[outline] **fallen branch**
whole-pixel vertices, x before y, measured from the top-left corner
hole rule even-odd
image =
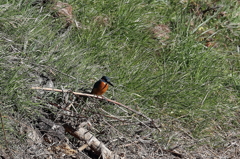
[[[69,125],[65,124],[62,126],[64,127],[66,132],[67,132],[71,135],[81,140],[85,141],[90,148],[98,155],[101,155],[103,159],[121,159],[121,157],[119,155],[115,154],[111,151],[101,142],[87,130],[85,128],[81,127],[78,128],[78,130],[75,129]]]

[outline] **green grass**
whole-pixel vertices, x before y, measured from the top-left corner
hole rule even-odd
[[[240,129],[236,114],[239,109],[239,53],[236,49],[239,44],[239,29],[240,25],[239,14],[240,8],[238,2],[233,0],[221,0],[215,4],[220,8],[215,11],[210,11],[203,15],[197,15],[196,3],[204,10],[215,5],[212,0],[198,2],[193,0],[188,3],[179,3],[179,1],[157,1],[151,0],[144,2],[139,0],[127,1],[112,1],[108,0],[98,1],[68,1],[73,7],[76,18],[82,25],[84,29],[73,28],[64,34],[59,32],[63,27],[64,22],[53,17],[49,11],[49,7],[42,8],[30,5],[27,1],[4,1],[0,3],[0,47],[1,57],[0,61],[1,77],[1,110],[2,114],[18,113],[30,118],[34,114],[38,113],[38,106],[31,98],[33,91],[29,89],[36,77],[31,75],[35,73],[47,72],[46,66],[39,70],[39,66],[45,65],[77,78],[74,79],[55,71],[55,75],[48,73],[55,79],[55,88],[71,88],[75,90],[82,87],[91,88],[94,81],[104,75],[111,77],[111,81],[117,87],[111,87],[106,96],[113,97],[118,101],[130,106],[137,106],[146,114],[153,118],[160,118],[165,126],[164,132],[169,132],[174,126],[168,123],[170,119],[177,120],[179,124],[190,132],[196,138],[210,137],[215,141],[214,132]],[[168,39],[163,41],[152,38],[151,28],[158,24],[168,25],[171,31]],[[217,43],[217,47],[206,47],[204,39],[212,38]],[[102,24],[102,18],[107,18],[107,24]],[[226,12],[226,16],[221,16],[220,12]],[[10,59],[17,56],[16,61]],[[213,31],[211,35],[206,31]],[[220,126],[221,130],[216,127]]]

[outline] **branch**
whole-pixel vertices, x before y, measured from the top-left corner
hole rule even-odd
[[[77,92],[73,92],[70,90],[65,90],[50,88],[34,87],[30,88],[32,89],[41,90],[49,91],[62,92],[67,93],[71,93],[75,95],[77,95],[91,97],[103,100],[107,100],[107,101],[115,104],[125,108],[145,118],[150,121],[151,121],[153,120],[143,114],[123,104],[112,100],[102,96],[99,96],[91,94]]]
[[[65,124],[63,126],[68,133],[73,136],[81,140],[85,141],[90,148],[97,154],[102,156],[103,158],[104,159],[121,159],[121,157],[119,155],[115,154],[111,151],[101,142],[87,130],[85,128],[81,127],[78,128],[78,130],[75,129],[69,125]]]

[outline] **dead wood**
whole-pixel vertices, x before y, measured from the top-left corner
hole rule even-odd
[[[106,100],[107,101],[115,104],[125,108],[145,118],[150,121],[153,120],[143,114],[123,104],[112,100],[102,96],[99,96],[91,94],[77,92],[73,92],[70,90],[65,90],[50,88],[34,87],[30,88],[32,89],[42,90],[49,91],[62,92],[67,93],[71,93],[75,95],[77,95],[91,97],[103,100]]]
[[[47,94],[50,97],[46,97],[46,94],[42,97],[38,95],[35,99],[47,104],[43,107],[49,108],[53,112],[53,116],[50,120],[61,123],[67,133],[74,137],[74,138],[65,137],[75,145],[75,150],[83,153],[95,159],[101,157],[105,159],[118,158],[146,158],[144,157],[155,158],[161,156],[159,149],[159,144],[153,138],[155,134],[160,133],[155,130],[160,131],[160,125],[158,120],[153,120],[140,112],[133,109],[125,105],[102,96],[98,96],[86,93],[76,92],[69,90],[37,87],[33,87],[30,89],[57,92],[61,92],[58,94]],[[151,154],[153,148],[157,153]],[[115,107],[111,107],[114,103]],[[47,118],[50,118],[48,114]],[[58,148],[62,146],[57,146]],[[94,157],[90,155],[95,155]]]
[[[104,159],[118,159],[123,158],[115,154],[111,151],[101,142],[93,135],[86,129],[82,127],[78,127],[78,129],[77,130],[71,127],[70,125],[64,124],[63,126],[68,133],[77,138],[86,142],[89,147],[97,154],[102,156],[103,158]]]

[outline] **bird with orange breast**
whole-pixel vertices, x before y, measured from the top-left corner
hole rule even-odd
[[[109,85],[113,86],[113,85],[110,81],[110,80],[107,76],[103,76],[102,78],[95,83],[91,92],[91,94],[97,95],[101,95],[105,93],[107,90]]]

